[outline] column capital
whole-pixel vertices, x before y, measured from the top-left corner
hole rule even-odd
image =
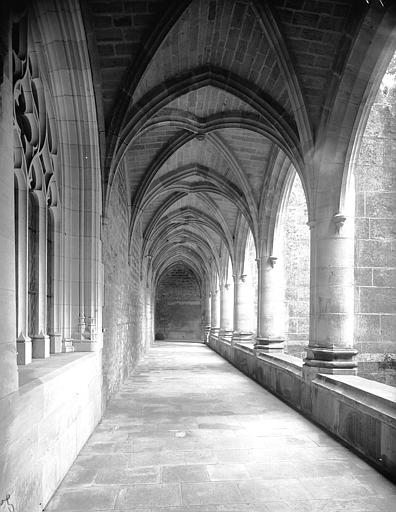
[[[344,213],[337,212],[339,213],[334,214],[332,218],[332,222],[333,222],[335,226],[335,230],[336,234],[339,234],[347,219],[346,215],[342,214]]]

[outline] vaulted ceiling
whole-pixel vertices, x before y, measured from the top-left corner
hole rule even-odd
[[[321,127],[326,120],[343,67],[355,36],[369,7],[364,0],[237,0],[84,0],[83,5],[85,23],[90,40],[91,60],[94,64],[98,111],[104,135],[102,142],[104,195],[105,201],[121,162],[126,170],[132,231],[139,221],[144,237],[144,252],[152,257],[155,269],[163,269],[177,261],[187,262],[198,273],[207,272],[212,261],[218,264],[225,251],[234,260],[239,232],[250,228],[256,239],[261,232],[269,201],[269,186],[281,188],[291,168],[297,169],[306,187],[311,179],[310,170],[304,166],[304,156],[313,146]]]

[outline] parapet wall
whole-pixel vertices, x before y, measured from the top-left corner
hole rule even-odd
[[[102,412],[102,382],[101,351],[89,353],[59,354],[45,360],[35,360],[30,366],[20,369],[20,378],[25,384],[21,385],[19,390],[0,399],[0,487],[2,500],[9,496],[9,506],[13,505],[17,512],[41,512],[55,491],[101,418]]]
[[[255,350],[251,347],[237,344],[233,345],[210,335],[208,345],[246,375],[250,377],[313,421],[321,426],[368,461],[379,470],[396,481],[396,388],[359,377],[346,375],[319,375],[311,381],[303,379],[303,363],[298,359],[285,354],[271,355]]]

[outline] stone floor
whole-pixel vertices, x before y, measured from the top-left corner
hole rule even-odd
[[[135,375],[127,381],[111,402],[102,421],[82,451],[47,508],[47,512],[95,511],[186,512],[292,512],[330,511],[367,512],[396,510],[396,487],[364,462],[286,405],[235,369],[204,345],[198,344],[157,342]]]

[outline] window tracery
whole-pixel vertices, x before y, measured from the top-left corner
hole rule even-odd
[[[13,57],[14,141],[14,171],[16,179],[15,204],[16,263],[18,364],[29,364],[31,351],[34,357],[47,357],[49,353],[49,341],[48,334],[55,335],[54,315],[51,309],[55,307],[53,297],[54,286],[56,233],[59,216],[56,211],[59,207],[59,196],[57,182],[59,161],[56,123],[49,90],[42,69],[45,68],[33,43],[28,21],[28,12],[13,24]],[[33,349],[20,345],[29,343],[33,338]]]

